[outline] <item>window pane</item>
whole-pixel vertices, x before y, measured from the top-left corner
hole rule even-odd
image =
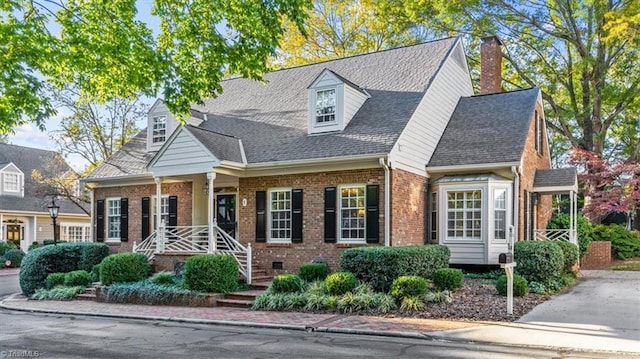
[[[316,91],[316,123],[322,123],[331,122],[335,121],[335,114],[336,98],[335,89],[328,89],[330,90]]]
[[[340,192],[341,197],[340,200],[341,205],[340,216],[340,225],[341,239],[346,240],[365,240],[365,186],[355,186],[353,187],[343,187]]]
[[[472,191],[451,191],[447,192],[447,235],[448,239],[480,240],[482,231],[482,214],[481,210],[482,204],[482,193],[479,189]]]
[[[281,242],[291,240],[291,191],[287,190],[280,191],[272,191],[270,195],[271,200],[270,209],[271,207],[270,216],[270,240]]]

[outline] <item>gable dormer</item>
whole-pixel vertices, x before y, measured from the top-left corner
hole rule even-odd
[[[24,197],[24,175],[22,171],[16,166],[10,162],[0,166],[0,195],[7,195]]]
[[[342,131],[360,108],[365,101],[370,97],[367,92],[338,74],[325,68],[316,78],[308,88],[308,134],[316,134],[330,132]]]
[[[158,99],[151,108],[148,113],[147,134],[147,151],[149,152],[158,151],[177,127],[178,127],[178,122],[161,100]]]

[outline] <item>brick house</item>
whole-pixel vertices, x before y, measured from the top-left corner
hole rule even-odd
[[[166,269],[176,256],[218,251],[234,254],[248,275],[250,265],[275,273],[296,271],[301,264],[321,257],[335,270],[344,248],[375,245],[398,246],[443,243],[452,249],[452,263],[497,264],[497,253],[506,252],[509,227],[514,226],[518,239],[533,239],[536,229],[544,228],[551,213],[550,193],[568,190],[574,194],[575,170],[551,170],[540,92],[537,88],[500,93],[500,42],[494,37],[483,39],[482,94],[475,97],[461,39],[449,38],[416,45],[275,71],[265,75],[263,83],[240,78],[222,81],[223,94],[192,108],[191,117],[181,126],[159,100],[149,109],[148,126],[85,180],[92,190],[94,238],[109,244],[116,251],[139,251],[154,257],[156,264]],[[574,173],[574,177],[562,183],[563,175]]]
[[[0,143],[0,241],[13,242],[17,247],[26,252],[32,243],[54,238],[54,230],[52,221],[47,208],[51,203],[50,190],[47,185],[40,182],[33,178],[32,173],[35,169],[45,178],[73,175],[73,171],[58,153],[51,151]],[[57,222],[58,238],[67,241],[90,241],[90,217],[80,207],[68,200],[60,198],[55,201],[60,208]]]

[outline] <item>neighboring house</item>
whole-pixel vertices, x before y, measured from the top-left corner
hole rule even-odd
[[[32,177],[34,170],[42,175],[44,179],[71,175],[73,171],[58,153],[51,151],[0,143],[0,221],[1,225],[0,240],[12,242],[25,252],[32,243],[38,241],[42,243],[44,239],[53,239],[53,224],[48,209],[52,199],[50,187]],[[67,200],[56,198],[56,204],[60,206],[57,222],[59,226],[59,239],[70,241],[90,241],[90,217],[81,208]]]
[[[239,78],[222,81],[223,94],[193,108],[187,125],[181,127],[160,100],[148,112],[148,127],[90,175],[86,184],[93,189],[93,221],[97,241],[104,241],[120,251],[138,250],[156,258],[161,267],[169,267],[168,254],[220,251],[236,254],[245,270],[248,262],[273,273],[277,270],[294,271],[303,263],[322,257],[335,270],[344,248],[372,245],[398,246],[442,243],[452,250],[452,263],[497,264],[497,253],[506,252],[511,225],[519,240],[533,238],[536,229],[543,229],[551,213],[551,199],[547,194],[565,191],[575,194],[575,170],[551,170],[540,90],[536,88],[504,93],[500,92],[500,42],[493,36],[482,43],[482,95],[475,97],[461,39],[452,38],[266,73],[263,83]],[[569,181],[554,182],[568,174]]]

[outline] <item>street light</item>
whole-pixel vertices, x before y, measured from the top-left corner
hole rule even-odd
[[[57,233],[56,220],[58,216],[59,208],[60,208],[55,202],[55,197],[52,197],[52,203],[49,207],[48,205],[49,214],[53,222],[53,227],[54,245],[57,245]]]

